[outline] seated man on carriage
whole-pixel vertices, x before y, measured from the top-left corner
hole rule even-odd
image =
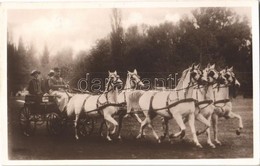
[[[42,83],[42,89],[45,94],[45,95],[49,94],[50,88],[50,83],[51,79],[54,75],[54,70],[51,69],[47,75],[47,78],[44,79]]]
[[[55,67],[57,68],[54,68],[54,74],[49,80],[49,89],[50,87],[49,93],[52,95],[56,96],[57,101],[57,105],[58,105],[60,111],[63,112],[68,102],[70,97],[67,91],[66,90],[69,86],[66,84],[61,76],[61,72],[59,68]]]
[[[41,82],[39,78],[39,75],[41,72],[37,70],[33,70],[30,75],[33,77],[30,81],[28,86],[28,90],[30,95],[41,96],[43,93],[41,87]]]

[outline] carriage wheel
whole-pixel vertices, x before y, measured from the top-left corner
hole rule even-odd
[[[31,112],[27,106],[23,106],[25,107],[21,108],[20,113],[20,123],[21,129],[24,135],[29,136],[33,134],[34,134],[36,126],[36,122],[37,121],[33,120],[33,115],[32,117]]]
[[[60,116],[56,113],[50,113],[47,117],[47,128],[48,132],[52,135],[59,135],[62,131],[62,124]]]
[[[80,136],[85,137],[91,135],[92,131],[93,133],[94,126],[94,122],[93,118],[86,115],[83,115],[79,117],[78,124],[78,134],[79,132]]]

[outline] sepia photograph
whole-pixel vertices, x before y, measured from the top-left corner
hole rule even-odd
[[[191,3],[193,1],[169,2],[122,3],[118,2],[66,3],[3,3],[1,9],[4,19],[2,36],[6,36],[1,52],[6,58],[6,80],[5,94],[7,110],[2,110],[6,120],[0,126],[6,126],[6,142],[2,141],[6,148],[4,164],[72,164],[76,165],[103,164],[139,164],[143,165],[160,164],[170,165],[181,164],[244,164],[259,165],[259,106],[255,103],[259,101],[259,20],[258,1],[252,1],[237,3],[233,1]]]

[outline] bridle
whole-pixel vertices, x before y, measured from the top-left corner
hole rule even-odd
[[[227,86],[229,86],[235,84],[236,78],[234,73],[229,71],[226,71],[224,75],[224,76],[227,80],[228,82]],[[232,79],[232,81],[229,80],[230,76]],[[228,73],[229,73],[229,74],[228,75]]]
[[[187,89],[194,86],[198,85],[199,87],[199,83],[202,82],[202,73],[198,73],[194,71],[191,71],[190,76],[190,80],[187,87],[184,89]],[[199,75],[199,78],[196,79],[195,76],[198,75]],[[194,69],[199,71],[201,70],[198,69]],[[193,78],[194,81],[192,81]]]
[[[138,84],[141,82],[140,76],[134,73],[129,74],[130,76],[130,82],[131,80],[130,84],[133,83],[134,84],[134,88],[137,88]],[[137,79],[132,76],[136,76],[138,79],[138,81],[135,80]]]
[[[119,76],[114,74],[115,76],[115,77],[114,76],[112,81],[112,77],[113,76],[109,76],[108,82],[104,93],[107,93],[113,90],[116,85],[118,84]],[[113,87],[109,90],[108,90],[110,87],[111,86]],[[114,81],[114,77],[115,79]]]

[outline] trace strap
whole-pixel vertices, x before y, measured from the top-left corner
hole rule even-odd
[[[169,104],[169,103],[167,100],[166,106],[161,108],[157,108],[157,109],[152,108],[152,104],[154,97],[155,96],[152,96],[150,102],[150,108],[148,109],[155,111],[163,110],[164,109],[168,109],[169,111],[170,108],[175,106],[181,103],[190,102],[195,102],[196,100],[192,98],[181,99],[173,103]]]
[[[214,102],[214,105],[221,103],[227,104],[225,103],[230,102],[230,99],[222,99],[224,100],[219,100]]]
[[[212,101],[214,100],[203,100],[205,101],[196,102],[195,105],[201,109],[203,109],[207,107],[214,102]],[[207,104],[207,105],[201,108],[199,106],[203,104]]]

